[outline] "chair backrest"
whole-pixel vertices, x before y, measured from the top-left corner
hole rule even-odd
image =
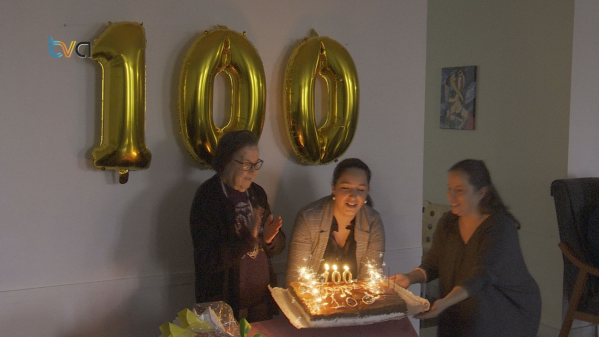
[[[599,207],[599,178],[575,178],[571,179],[554,180],[551,185],[551,194],[554,199],[560,237],[560,241],[565,242],[579,259],[585,263],[590,264],[590,248],[596,249],[596,247],[588,247],[586,238],[587,232],[587,228],[591,214]],[[572,290],[578,270],[571,262],[564,257],[564,290],[568,298]],[[599,288],[599,278],[590,277],[583,298],[591,296],[596,292],[595,289]]]
[[[422,236],[423,256],[427,253],[431,246],[432,242],[432,238],[437,226],[439,220],[443,214],[451,210],[450,205],[433,204],[425,199],[423,205],[422,230]]]

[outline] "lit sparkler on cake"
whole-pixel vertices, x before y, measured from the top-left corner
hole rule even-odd
[[[333,321],[342,318],[361,318],[369,316],[394,315],[407,312],[407,306],[404,300],[393,290],[388,285],[388,281],[383,274],[383,269],[372,263],[366,264],[368,278],[364,280],[354,280],[348,266],[343,266],[342,274],[337,265],[324,263],[324,270],[323,274],[318,274],[309,268],[303,267],[299,270],[300,278],[298,282],[291,282],[289,289],[290,293],[294,296],[304,309],[313,323],[320,321]]]

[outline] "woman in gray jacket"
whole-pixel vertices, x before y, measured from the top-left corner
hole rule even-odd
[[[366,265],[371,264],[380,267],[382,263],[385,240],[383,224],[378,213],[370,206],[369,187],[371,172],[367,165],[359,159],[349,158],[340,162],[334,170],[332,186],[332,194],[309,204],[298,212],[291,237],[287,264],[286,285],[299,279],[299,271],[303,266],[321,275],[324,271],[326,262],[329,266],[336,265],[342,270],[344,266],[348,267],[350,272],[359,279],[366,279],[368,270]]]

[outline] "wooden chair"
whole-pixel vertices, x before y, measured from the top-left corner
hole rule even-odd
[[[590,322],[594,324],[599,324],[599,315],[593,314],[587,312],[579,311],[578,309],[589,275],[593,275],[599,278],[599,268],[590,265],[582,262],[571,250],[566,243],[560,241],[559,246],[564,256],[579,269],[579,271],[570,297],[568,309],[561,328],[559,337],[564,337],[568,336],[574,319]]]
[[[434,204],[428,201],[429,200],[424,200],[422,210],[423,214],[422,221],[422,237],[423,255],[426,255],[432,244],[432,238],[437,226],[440,219],[444,214],[451,211],[451,207],[449,205],[439,204]]]
[[[424,199],[422,211],[423,212],[422,223],[422,235],[423,257],[430,250],[432,243],[432,238],[437,226],[439,220],[443,215],[445,213],[450,211],[451,209],[449,205],[438,204],[434,204]],[[421,297],[426,299],[432,304],[440,297],[439,285],[438,280],[434,280],[427,283],[422,284],[421,293]],[[421,328],[426,328],[438,325],[438,318],[432,318],[430,319],[425,319],[421,321]]]
[[[564,294],[568,301],[568,309],[565,316],[560,333],[560,337],[568,336],[574,319],[590,322],[594,324],[599,324],[599,269],[591,263],[590,251],[599,248],[590,244],[587,236],[590,216],[599,206],[599,178],[578,178],[574,179],[554,180],[551,185],[551,194],[554,198],[560,238],[559,246],[563,254],[564,265],[563,286]]]

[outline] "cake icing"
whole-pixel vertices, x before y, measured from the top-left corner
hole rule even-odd
[[[311,322],[312,326],[324,325],[329,326],[333,323],[345,324],[349,321],[368,320],[379,321],[386,316],[390,318],[405,315],[408,310],[406,302],[392,289],[385,282],[359,281],[348,283],[337,283],[329,282],[315,286],[309,286],[301,282],[292,282],[289,286],[288,290],[301,306]]]

